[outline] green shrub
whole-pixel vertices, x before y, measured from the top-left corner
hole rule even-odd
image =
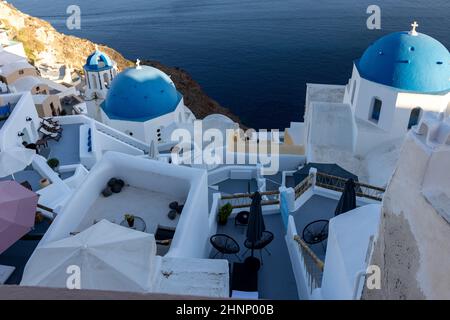
[[[47,163],[50,168],[54,169],[58,167],[60,162],[59,161],[59,160],[55,158],[52,158],[48,160]]]
[[[219,210],[218,215],[218,222],[221,224],[226,224],[227,221],[233,209],[232,205],[229,203],[224,204]]]

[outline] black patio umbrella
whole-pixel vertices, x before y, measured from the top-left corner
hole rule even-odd
[[[339,215],[343,213],[347,212],[356,208],[356,192],[355,190],[356,186],[354,180],[350,178],[346,182],[344,188],[344,190],[340,198],[337,206],[335,212],[335,216]]]
[[[250,207],[250,211],[248,224],[247,229],[247,241],[252,244],[251,251],[251,255],[253,258],[254,250],[254,244],[261,240],[263,232],[265,231],[265,225],[263,216],[262,212],[261,199],[261,195],[259,192],[255,192],[252,197],[252,202]]]

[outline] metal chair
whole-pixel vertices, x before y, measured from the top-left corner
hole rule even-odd
[[[328,229],[329,221],[327,220],[317,220],[308,224],[303,230],[302,236],[304,241],[308,244],[316,244],[321,242],[327,239],[328,237]]]
[[[238,259],[240,262],[241,260],[237,254],[240,250],[240,246],[239,245],[234,239],[227,235],[223,234],[217,234],[210,237],[210,242],[213,247],[217,250],[216,254],[212,257],[213,259],[220,253],[222,254],[222,258],[226,255],[235,255]]]
[[[259,250],[261,259],[261,264],[263,264],[262,251],[263,250],[264,250],[269,254],[267,255],[271,255],[270,251],[266,248],[273,240],[274,239],[274,235],[272,232],[268,231],[263,231],[261,239],[255,243],[253,243],[247,240],[245,240],[244,245],[247,249],[243,254],[243,256],[251,249],[255,250]]]

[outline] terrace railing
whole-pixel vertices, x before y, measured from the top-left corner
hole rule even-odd
[[[319,172],[313,172],[307,177],[302,181],[294,188],[295,192],[295,200],[299,197],[309,189],[313,185],[328,189],[339,192],[343,191],[347,180],[341,177],[336,176],[323,173]],[[379,187],[356,181],[355,183],[356,189],[356,196],[378,201],[382,201],[383,196],[385,192],[384,188]]]
[[[308,288],[310,289],[310,293],[312,293],[313,289],[321,287],[324,267],[324,262],[319,258],[315,254],[305,242],[297,235],[295,235],[293,240],[297,242],[300,251],[306,273],[308,284]]]
[[[310,174],[294,188],[295,194],[295,199],[296,199],[302,195],[304,193],[313,185],[314,181],[314,174]]]
[[[317,172],[316,177],[316,184],[317,186],[329,189],[340,192],[344,190],[346,179],[340,177],[327,174],[319,172]],[[355,182],[356,190],[356,196],[378,201],[382,201],[385,190],[386,189],[359,182]]]
[[[233,209],[246,208],[251,206],[252,198],[253,193],[239,193],[241,194],[226,195],[222,195],[220,203],[221,206],[227,204],[225,203],[229,203],[232,205]],[[279,191],[277,190],[275,191],[268,191],[260,193],[263,198],[261,204],[262,206],[273,205],[277,205],[280,203],[279,198]]]

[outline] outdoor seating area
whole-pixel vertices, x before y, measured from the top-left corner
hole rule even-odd
[[[262,215],[261,195],[258,191],[252,195],[252,203],[249,210],[239,212],[225,224],[219,224],[217,233],[210,238],[210,242],[213,248],[210,257],[215,258],[227,259],[232,265],[230,269],[231,273],[230,277],[231,281],[230,292],[231,297],[256,299],[261,298],[280,298],[280,294],[288,298],[296,298],[296,286],[284,238],[284,231],[280,214]],[[281,278],[284,284],[288,286],[287,290],[282,289],[277,282]]]
[[[339,200],[317,195],[313,196],[302,205],[293,215],[297,230],[302,237],[302,239],[321,260],[325,260],[328,234],[329,220],[339,215],[352,210],[356,208],[356,186],[353,178],[349,178],[345,183],[344,188]]]
[[[48,118],[46,119],[42,119],[40,128],[37,130],[43,135],[42,139],[44,140],[48,140],[52,139],[58,141],[61,139],[63,129],[61,125],[56,121],[51,119],[52,118]]]
[[[246,231],[248,227],[236,225],[231,217],[226,225],[219,225],[217,232],[231,238],[239,247],[239,251],[235,254],[225,254],[223,258],[228,260],[230,264],[230,296],[237,298],[259,299],[297,299],[298,297],[296,284],[284,236],[285,230],[280,214],[274,214],[264,215],[264,223],[267,230],[273,234],[273,239],[263,247],[266,249],[258,250],[255,245],[254,258],[261,262],[259,270],[255,270],[254,259],[249,259],[251,256],[251,250],[247,250],[245,243],[247,239]],[[222,254],[213,247],[211,251],[210,258],[221,259]]]
[[[65,124],[60,126],[60,132],[54,132],[50,133],[56,138],[49,137],[42,134],[42,138],[35,143],[40,146],[39,148],[39,153],[47,159],[51,159],[53,158],[58,159],[61,166],[79,164],[80,162],[80,150],[79,143],[80,135],[79,130],[80,124]]]
[[[151,191],[129,185],[121,179],[117,178],[110,178],[105,188],[91,207],[80,224],[71,233],[76,234],[86,229],[104,219],[116,224],[139,231],[154,234],[157,241],[158,249],[158,254],[163,254],[167,252],[181,214],[183,207],[180,203],[184,203],[185,199],[173,199],[173,197],[167,194],[159,192]]]

